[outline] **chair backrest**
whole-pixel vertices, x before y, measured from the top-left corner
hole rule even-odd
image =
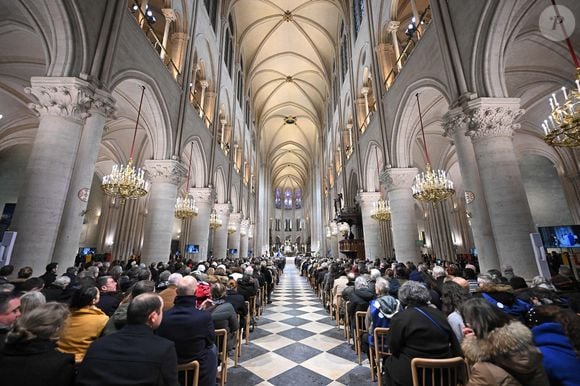
[[[379,327],[373,328],[373,341],[376,353],[381,357],[385,356],[390,355],[390,351],[388,347],[388,338],[389,328]]]
[[[199,361],[193,361],[188,363],[178,365],[178,373],[183,373],[184,386],[198,386],[199,378]]]
[[[355,314],[355,330],[356,328],[358,334],[362,333],[363,332],[367,332],[367,330],[365,322],[366,316],[366,312],[364,311],[357,311]]]
[[[465,385],[468,380],[468,371],[466,363],[462,357],[452,357],[454,358],[440,359],[414,358],[411,362],[411,366],[413,386],[423,386],[427,385],[434,386],[450,386]]]
[[[216,329],[215,332],[216,341],[216,345],[218,352],[218,357],[220,357],[222,361],[227,360],[227,339],[228,333],[226,329]]]

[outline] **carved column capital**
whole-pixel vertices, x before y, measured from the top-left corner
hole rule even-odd
[[[181,183],[181,179],[187,175],[187,169],[183,166],[181,162],[174,160],[146,160],[144,164],[144,168],[148,173],[149,177],[153,183],[160,182],[166,182],[174,185],[178,185]]]
[[[195,199],[198,204],[202,203],[207,204],[212,204],[215,202],[217,195],[213,188],[189,188],[189,192]]]
[[[464,132],[467,128],[470,119],[469,115],[465,113],[461,108],[457,108],[449,111],[445,114],[443,118],[444,124],[443,123],[444,133],[444,137],[453,137],[456,132]]]
[[[200,80],[200,85],[202,89],[206,89],[209,85],[208,81],[206,80]]]
[[[381,173],[380,177],[380,181],[385,185],[388,192],[401,189],[406,189],[410,191],[415,177],[418,173],[418,168],[387,168]]]
[[[95,112],[108,118],[115,119],[116,109],[116,102],[110,93],[100,89],[96,89],[94,94],[92,103],[90,111]]]
[[[389,21],[387,27],[387,31],[390,32],[396,31],[398,30],[400,26],[400,22],[398,21]]]
[[[170,23],[175,21],[176,20],[176,16],[175,11],[171,8],[164,8],[161,10],[165,18],[167,23]]]
[[[215,204],[214,206],[214,210],[215,208],[217,214],[221,216],[226,215],[230,215],[230,214],[233,209],[231,203],[224,203],[220,204]]]
[[[236,212],[238,213],[232,213],[230,214],[229,223],[238,225],[241,223],[242,217],[242,213]]]
[[[519,99],[515,98],[481,98],[468,102],[465,110],[468,115],[470,120],[467,133],[473,140],[491,137],[511,137],[514,130],[519,128],[519,124],[514,123],[524,114],[525,110],[519,108]]]
[[[32,77],[31,82],[31,87],[26,87],[25,92],[34,96],[38,101],[38,103],[29,103],[28,107],[35,111],[38,115],[52,115],[79,121],[83,121],[90,115],[89,110],[93,101],[94,87],[89,83],[81,79],[69,77]]]

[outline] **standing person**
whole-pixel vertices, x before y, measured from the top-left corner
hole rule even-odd
[[[13,292],[7,292],[5,293],[0,293],[0,350],[2,350],[5,341],[5,337],[21,314],[20,309],[20,298],[17,293]]]
[[[75,376],[75,363],[73,355],[57,352],[55,342],[64,323],[69,314],[68,307],[62,303],[50,302],[36,307],[28,312],[16,321],[14,327],[7,337],[7,342],[0,357],[0,378],[4,386],[70,386],[74,384]]]
[[[77,386],[126,385],[177,386],[177,359],[173,342],[155,335],[154,330],[158,328],[163,318],[163,301],[160,296],[154,293],[144,293],[133,298],[127,310],[127,325],[118,332],[99,339],[92,344],[80,366],[77,378]]]
[[[406,281],[399,290],[399,301],[405,306],[405,310],[398,313],[391,319],[390,332],[388,342],[392,355],[384,359],[387,385],[411,385],[411,360],[416,357],[436,359],[450,358],[461,355],[461,350],[458,342],[444,314],[437,309],[429,306],[430,292],[423,284],[413,281]]]
[[[175,299],[174,307],[167,311],[157,332],[158,335],[174,342],[179,363],[187,363],[196,359],[200,363],[199,385],[211,385],[215,384],[217,369],[217,362],[216,349],[214,344],[215,338],[215,332],[211,314],[209,312],[196,309],[196,300],[195,295],[197,284],[196,279],[191,276],[187,276],[179,281],[177,288],[177,295]]]
[[[462,343],[463,352],[471,368],[471,373],[468,386],[501,385],[544,386],[550,384],[542,365],[542,356],[539,350],[533,343],[531,331],[519,321],[512,320],[509,316],[482,298],[473,298],[464,302],[460,309],[466,327],[464,333],[465,337]]]
[[[77,290],[74,294],[71,300],[70,308],[72,312],[64,327],[58,342],[58,349],[62,352],[74,354],[76,362],[82,360],[91,343],[101,336],[103,330],[108,321],[109,317],[95,305],[99,302],[99,290],[95,287],[85,287]]]

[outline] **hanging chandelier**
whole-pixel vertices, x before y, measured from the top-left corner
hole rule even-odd
[[[216,211],[215,208],[211,210],[210,216],[209,227],[214,230],[222,226],[222,221],[218,216]]]
[[[193,149],[193,141],[191,145],[190,155],[187,180],[186,189],[182,197],[178,197],[176,201],[175,208],[175,217],[184,220],[198,215],[199,210],[195,204],[195,200],[193,196],[188,192],[192,159]]]
[[[254,225],[253,223],[248,226],[248,230],[247,233],[248,239],[253,239],[254,235],[253,236],[254,229]]]
[[[434,203],[445,200],[453,195],[455,192],[452,181],[447,177],[447,173],[443,170],[433,170],[430,161],[427,149],[419,99],[419,95],[417,92],[416,96],[422,135],[423,139],[423,145],[426,158],[427,161],[425,171],[420,173],[415,177],[414,182],[411,188],[413,197],[418,200],[430,202]]]
[[[103,177],[101,187],[105,194],[120,199],[121,203],[128,199],[137,199],[144,196],[148,193],[150,186],[149,180],[145,179],[145,174],[143,170],[134,166],[132,160],[139,121],[145,88],[144,86],[141,86],[142,90],[132,144],[129,158],[126,165],[114,165],[110,174]]]
[[[227,230],[229,236],[237,231],[237,228],[234,223],[228,223],[228,225]]]
[[[389,221],[391,218],[391,211],[390,207],[389,202],[383,199],[379,199],[379,200],[373,203],[373,207],[370,217],[378,221],[383,222]]]
[[[567,90],[565,86],[561,88],[563,96],[562,103],[559,102],[554,92],[549,99],[549,102],[551,111],[547,119],[541,124],[544,131],[544,141],[551,146],[556,147],[580,147],[580,62],[577,57],[568,36],[565,39],[574,64],[576,68],[576,80],[575,78],[576,89]],[[554,8],[557,19],[563,20],[556,5],[554,0],[551,1]],[[563,23],[559,23],[564,33],[564,36],[567,36]]]

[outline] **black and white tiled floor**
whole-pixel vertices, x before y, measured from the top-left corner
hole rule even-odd
[[[300,276],[292,258],[288,258],[285,270],[272,296],[273,303],[268,305],[260,318],[256,329],[251,333],[249,345],[243,344],[241,357],[237,368],[233,366],[233,361],[229,361],[227,384],[237,386],[272,385],[276,386],[297,385],[303,386],[314,385],[326,386],[355,385],[360,386],[373,385],[367,359],[359,366],[356,354],[345,340],[342,329],[338,329],[308,284],[306,278]]]

